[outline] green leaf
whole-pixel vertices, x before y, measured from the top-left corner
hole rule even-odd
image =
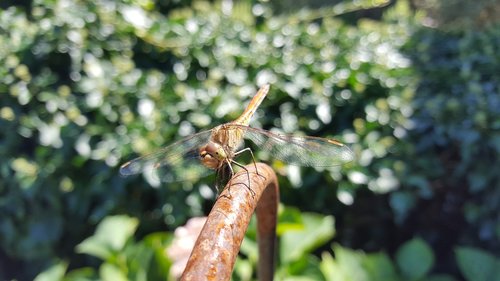
[[[419,238],[415,238],[407,242],[401,246],[398,250],[396,254],[396,261],[403,276],[405,280],[416,280],[424,277],[429,271],[433,265],[434,261],[434,255],[431,249],[425,241]]]
[[[131,280],[140,281],[146,281],[148,272],[153,260],[154,254],[153,249],[149,247],[142,241],[133,244],[129,244],[124,248],[123,255],[120,255],[120,259],[122,256],[126,259],[127,275]],[[121,264],[112,262],[116,265],[121,266]]]
[[[37,275],[34,281],[53,281],[62,280],[66,271],[67,267],[68,266],[66,262],[60,262],[53,265],[41,273]]]
[[[254,268],[252,264],[249,260],[245,260],[240,258],[237,258],[234,268],[233,273],[234,271],[234,275],[238,276],[240,280],[251,280],[252,274],[254,274],[253,269]]]
[[[281,259],[284,263],[288,263],[297,260],[307,253],[334,237],[334,218],[331,216],[323,216],[309,213],[305,213],[301,215],[303,224],[301,229],[289,229],[289,231],[284,232],[280,241],[280,255]]]
[[[396,222],[400,223],[404,221],[408,214],[414,207],[416,203],[415,197],[412,193],[404,191],[399,191],[391,193],[389,198],[390,205],[394,213],[395,218]],[[415,178],[417,177],[412,177]]]
[[[456,247],[456,257],[458,265],[460,270],[464,276],[468,281],[486,281],[493,280],[497,281],[500,280],[500,260],[487,252],[476,248],[468,247]]]
[[[253,261],[257,261],[258,259],[258,245],[257,241],[251,239],[245,236],[240,247],[240,253],[246,255],[249,260]]]
[[[98,240],[91,237],[86,239],[82,242],[76,246],[76,252],[86,254],[103,259],[104,260],[108,259],[108,258],[112,257],[113,253],[113,252]]]
[[[376,253],[367,255],[365,259],[362,260],[363,266],[367,272],[370,281],[386,281],[399,280],[395,269],[393,263],[387,255],[381,251],[380,253]]]
[[[277,274],[276,280],[286,280],[315,281],[323,280],[323,275],[319,268],[320,266],[320,262],[318,258],[312,255],[307,255],[309,256],[304,256],[297,260],[287,264],[279,268],[280,269]]]
[[[360,251],[356,251],[341,247],[340,245],[334,245],[333,249],[335,254],[336,259],[342,272],[344,272],[344,280],[361,281],[366,281],[370,280],[367,272],[363,266],[363,259],[365,258],[365,254]]]
[[[344,280],[343,278],[339,280],[341,270],[340,270],[338,265],[331,254],[327,252],[323,252],[325,253],[322,253],[322,257],[320,265],[320,269],[323,274],[325,278],[325,280],[330,281]]]
[[[101,266],[99,271],[101,279],[104,281],[128,281],[126,274],[122,272],[119,268],[111,264],[106,263]]]
[[[147,270],[147,274],[148,280],[165,280],[166,277],[169,276],[169,271],[171,266],[171,262],[168,257],[165,253],[165,249],[169,246],[172,240],[173,235],[169,233],[158,232],[160,233],[153,233],[148,235],[144,238],[143,243],[147,244],[154,252],[154,258],[152,262]]]
[[[106,259],[112,256],[114,252],[122,250],[126,242],[134,233],[138,225],[138,219],[126,216],[112,216],[104,219],[98,226],[94,235],[84,240],[84,241],[77,245],[76,249],[78,253],[83,253],[98,257],[102,259]]]
[[[67,273],[64,279],[64,281],[96,281],[98,280],[96,271],[93,268],[87,267],[83,268],[79,268],[71,271]]]
[[[281,234],[286,232],[291,231],[301,230],[303,227],[302,219],[303,219],[301,212],[296,208],[290,207],[286,207],[280,208],[279,215],[279,223],[277,227],[277,235],[281,237]]]

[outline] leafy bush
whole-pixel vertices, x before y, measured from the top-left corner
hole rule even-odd
[[[366,253],[349,249],[336,244],[331,245],[335,258],[327,251],[322,251],[320,260],[310,254],[334,236],[333,217],[310,213],[300,213],[298,209],[282,206],[278,224],[280,257],[275,279],[280,280],[312,280],[341,281],[352,280],[361,281],[366,280],[379,281],[415,280],[452,281],[457,279],[448,274],[432,274],[431,270],[435,265],[435,255],[432,249],[424,240],[417,238],[407,241],[398,248],[393,259],[385,252]],[[103,261],[98,270],[85,268],[67,271],[67,263],[63,262],[57,263],[36,277],[34,281],[57,280],[70,281],[83,280],[171,280],[168,271],[171,262],[166,258],[165,249],[171,241],[169,234],[159,233],[150,234],[141,241],[135,241],[132,237],[138,223],[137,219],[124,216],[106,217],[98,226],[95,234],[76,246],[78,251],[98,258]],[[459,268],[467,281],[482,281],[493,280],[499,274],[497,265],[500,260],[484,251],[468,247],[456,247],[455,256]],[[241,247],[241,251],[247,258],[238,258],[233,276],[234,280],[251,280],[256,274],[254,270],[257,260],[256,226],[254,220]]]
[[[111,214],[126,214],[140,220],[140,228],[132,222],[127,242],[120,249],[132,248],[150,254],[159,248],[147,246],[148,234],[180,225],[189,217],[202,214],[213,199],[212,179],[162,185],[151,178],[124,179],[118,176],[117,167],[136,154],[143,155],[184,136],[233,119],[241,113],[243,103],[256,91],[257,84],[272,83],[271,93],[252,124],[268,129],[276,127],[285,132],[338,138],[351,145],[359,159],[352,166],[316,171],[286,166],[259,153],[259,159],[269,160],[277,172],[284,176],[280,181],[283,201],[304,210],[333,214],[338,222],[337,239],[342,245],[373,250],[390,248],[394,251],[416,233],[437,247],[447,232],[425,222],[441,223],[451,216],[458,220],[450,229],[457,238],[446,242],[445,252],[450,256],[456,244],[481,246],[481,242],[497,250],[498,223],[495,219],[495,208],[498,204],[498,177],[492,167],[498,166],[498,80],[498,56],[494,51],[499,39],[496,29],[461,36],[420,31],[410,42],[411,17],[402,0],[388,12],[382,22],[361,20],[352,26],[337,19],[305,20],[277,15],[265,4],[243,2],[228,6],[197,1],[191,7],[168,11],[151,1],[92,2],[35,0],[32,4],[0,10],[0,127],[0,243],[1,279],[31,280],[36,274],[56,263],[51,274],[64,274],[66,268],[98,267],[96,259],[74,253],[74,246],[93,234],[95,226]],[[314,266],[323,263],[309,253],[334,235],[326,230],[297,250],[297,259],[305,255]],[[86,251],[105,260],[102,270],[114,274],[117,266],[135,266],[113,263],[121,253],[107,251],[106,256]],[[415,274],[405,268],[403,276],[427,276],[428,267]],[[465,209],[467,227],[461,228],[461,206]],[[415,65],[398,50],[404,46]],[[331,219],[313,216],[316,221],[332,223]],[[422,78],[415,95],[416,73]],[[135,256],[135,250],[124,250],[124,255]],[[303,261],[290,260],[289,264],[304,265]],[[445,262],[454,263],[454,259],[446,256]]]
[[[433,29],[423,29],[416,33],[406,47],[406,51],[413,61],[415,70],[420,80],[413,103],[415,111],[411,119],[415,126],[409,136],[412,146],[406,151],[404,167],[401,171],[401,178],[405,180],[404,189],[392,195],[394,199],[398,197],[412,200],[415,204],[409,213],[399,213],[410,218],[405,223],[416,225],[422,235],[436,246],[441,245],[442,250],[451,256],[451,248],[457,243],[486,247],[494,252],[499,250],[500,225],[498,219],[498,207],[500,203],[499,175],[494,167],[499,166],[500,140],[500,79],[497,74],[500,70],[500,57],[494,48],[500,41],[500,33],[497,26],[480,31],[444,32]]]
[[[414,2],[418,7],[426,11],[432,20],[434,25],[438,25],[442,28],[457,30],[462,30],[470,28],[475,28],[488,26],[495,22],[499,23],[497,15],[500,10],[500,3],[495,0],[478,0],[473,3],[466,0],[444,1],[439,1],[419,0]]]
[[[99,267],[98,271],[91,268],[80,268],[66,273],[68,266],[67,262],[60,262],[55,264],[36,277],[34,281],[42,281],[63,280],[67,281],[86,280],[164,280],[168,279],[168,271],[170,266],[170,262],[165,254],[165,248],[170,241],[170,235],[165,233],[156,233],[150,234],[145,237],[139,242],[134,241],[133,237],[138,225],[138,219],[125,216],[113,216],[104,218],[98,226],[94,235],[86,239],[76,246],[76,250],[80,253],[89,255],[101,259],[103,262]]]
[[[124,212],[138,216],[145,225],[144,233],[160,228],[158,221],[162,216],[170,225],[177,225],[188,217],[202,212],[200,192],[191,192],[193,183],[172,184],[155,190],[148,188],[139,177],[127,182],[119,177],[115,168],[134,151],[141,154],[154,150],[174,139],[234,118],[241,112],[240,102],[255,92],[257,83],[272,82],[273,90],[265,105],[266,116],[256,125],[281,127],[286,132],[304,131],[312,135],[339,136],[349,142],[357,142],[354,148],[362,157],[360,169],[373,187],[387,165],[377,162],[395,141],[392,133],[404,102],[404,97],[394,97],[390,107],[387,101],[388,93],[404,88],[409,79],[396,79],[405,73],[408,62],[397,53],[397,46],[403,42],[395,37],[392,45],[383,37],[389,33],[404,37],[405,33],[394,26],[365,22],[358,30],[335,20],[325,19],[322,23],[304,22],[292,24],[285,18],[273,18],[270,10],[260,4],[255,22],[249,9],[233,8],[240,13],[226,14],[202,2],[196,4],[192,10],[173,11],[168,18],[149,7],[133,3],[94,3],[90,5],[70,1],[62,3],[38,1],[27,11],[11,8],[1,13],[1,25],[7,36],[2,37],[2,92],[8,93],[2,100],[2,157],[3,209],[0,229],[3,252],[12,259],[38,261],[43,266],[51,256],[68,255],[81,236],[92,232],[92,226],[109,213]],[[294,185],[332,185],[317,191],[308,204],[318,203],[317,209],[329,210],[335,200],[335,182],[343,177],[336,169],[322,175],[313,172],[294,180]],[[283,185],[285,198],[302,198],[296,192],[288,194],[286,181]],[[342,181],[344,193],[364,182],[350,184]],[[275,166],[284,174],[288,170]]]

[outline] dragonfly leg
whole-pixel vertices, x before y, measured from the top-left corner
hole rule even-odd
[[[245,185],[249,190],[251,193],[253,198],[255,196],[255,192],[251,189],[250,182],[250,177],[248,169],[243,165],[233,160],[229,160],[232,161],[230,162],[238,166],[244,170],[246,171],[248,181],[249,185],[247,187],[246,183]]]
[[[225,187],[226,186],[230,186],[232,177],[234,174],[234,170],[232,169],[231,162],[227,160],[224,160],[224,164],[219,167],[216,171],[215,188],[217,192],[217,197],[219,196]]]
[[[217,192],[217,196],[220,194],[221,190],[220,191],[221,185],[223,188],[223,185],[221,183],[225,176],[224,174],[226,173],[224,168],[219,168],[221,169],[216,169],[216,170],[215,188]]]
[[[242,153],[247,151],[250,152],[255,169],[257,175],[260,175],[258,171],[256,163],[255,158],[251,149],[247,147],[248,148],[245,148],[235,153],[234,156],[236,156]]]
[[[234,174],[235,174],[231,164],[231,161],[227,159],[225,159],[226,165],[228,169],[226,170],[225,171],[226,174],[228,170],[229,171],[229,175],[223,175],[228,178],[229,178],[228,182],[226,183],[228,187],[228,192],[230,196],[230,193],[231,181]]]

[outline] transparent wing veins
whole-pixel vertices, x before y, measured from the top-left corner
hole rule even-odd
[[[203,166],[199,158],[199,149],[203,144],[207,143],[211,135],[211,130],[207,130],[187,137],[151,154],[134,159],[122,165],[120,169],[120,174],[126,176],[146,172],[153,172],[163,180],[168,182],[177,181],[181,181],[187,179],[196,179],[204,176],[211,172],[209,169]]]
[[[246,127],[244,137],[255,143],[260,150],[268,151],[271,157],[278,159],[290,164],[304,166],[323,167],[327,167],[345,164],[354,159],[354,154],[348,146],[334,140],[323,138],[307,136],[282,135],[259,129],[250,127]]]

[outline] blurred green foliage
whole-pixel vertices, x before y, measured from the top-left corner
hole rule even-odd
[[[168,271],[170,267],[170,262],[165,254],[165,248],[169,244],[171,239],[169,234],[165,233],[152,233],[143,238],[140,242],[134,241],[133,236],[139,223],[137,219],[121,215],[107,217],[99,223],[94,234],[77,245],[76,250],[80,253],[96,257],[103,261],[98,270],[89,267],[85,268],[80,268],[66,272],[68,269],[68,263],[63,261],[56,263],[35,278],[35,281],[44,281],[63,280],[67,281],[86,280],[122,281],[129,280],[145,281],[150,280],[166,280],[168,277]]]
[[[451,281],[458,280],[449,274],[432,274],[431,270],[435,265],[435,258],[431,247],[422,239],[414,238],[401,245],[392,259],[386,252],[367,253],[346,248],[336,244],[331,244],[335,258],[328,251],[322,250],[320,259],[310,254],[332,237],[335,231],[332,217],[309,213],[302,213],[297,209],[282,206],[278,222],[280,255],[275,280],[282,280],[369,281],[427,280],[436,281]],[[132,236],[138,223],[137,219],[124,216],[112,216],[105,219],[99,224],[94,235],[86,239],[76,247],[79,252],[97,257],[103,261],[98,270],[91,268],[84,268],[69,270],[67,262],[58,262],[37,276],[34,281],[62,280],[67,281],[90,280],[173,280],[168,271],[172,262],[166,257],[165,250],[171,239],[170,235],[163,233],[152,233],[139,242],[134,240]],[[460,270],[467,281],[482,281],[495,280],[499,274],[498,264],[500,259],[482,250],[469,247],[457,247],[454,254]],[[238,258],[233,275],[233,280],[254,280],[257,257],[256,225],[253,220],[241,247],[241,253],[247,258]]]
[[[494,23],[499,23],[498,14],[500,11],[500,3],[496,0],[478,0],[473,2],[465,0],[444,1],[426,0],[414,0],[411,2],[420,9],[425,10],[429,17],[432,21],[432,25],[451,30],[461,30],[469,28],[482,28],[490,26]]]
[[[499,213],[500,199],[500,177],[495,167],[499,167],[500,141],[500,56],[496,50],[500,39],[499,27],[492,26],[481,31],[444,32],[439,30],[424,28],[415,33],[405,47],[405,51],[412,60],[414,69],[420,80],[413,103],[414,113],[411,119],[414,125],[404,157],[405,167],[401,171],[403,189],[392,194],[394,201],[394,196],[415,202],[415,206],[405,211],[406,224],[416,224],[421,234],[434,244],[446,248],[451,247],[456,243],[472,243],[484,246],[493,251],[500,251],[499,239],[500,235]]]
[[[5,7],[0,13],[0,163],[0,279],[29,280],[45,269],[46,276],[62,276],[66,270],[82,268],[79,276],[96,276],[94,269],[99,268],[101,277],[138,279],[149,264],[130,265],[120,256],[153,255],[162,243],[151,245],[148,240],[163,241],[164,237],[149,238],[152,233],[182,224],[189,217],[202,214],[211,203],[213,178],[194,183],[161,184],[150,178],[120,178],[116,167],[133,156],[146,154],[187,135],[233,119],[241,113],[243,105],[262,83],[272,83],[271,91],[251,125],[284,132],[337,138],[351,145],[357,156],[356,164],[319,171],[286,166],[257,153],[258,159],[269,160],[280,176],[282,200],[303,210],[333,214],[337,220],[336,239],[343,246],[396,253],[395,266],[384,255],[361,254],[335,245],[335,260],[327,252],[320,259],[311,252],[333,238],[332,216],[310,215],[313,232],[288,234],[283,227],[283,244],[296,235],[305,239],[294,248],[296,253],[277,270],[281,274],[312,270],[314,277],[339,267],[347,260],[362,260],[362,265],[346,264],[346,272],[351,265],[371,270],[374,263],[387,263],[385,275],[416,279],[429,275],[430,268],[439,272],[462,273],[469,281],[473,272],[465,261],[476,252],[457,251],[457,264],[454,251],[457,245],[468,245],[498,251],[500,191],[497,172],[499,145],[499,58],[496,49],[500,40],[499,28],[492,27],[475,32],[465,30],[450,32],[422,28],[403,0],[386,12],[382,21],[361,19],[351,24],[332,17],[314,18],[317,13],[301,11],[294,15],[278,15],[264,2],[186,2],[158,3],[154,1],[59,1],[35,0],[26,5]],[[137,219],[122,219],[119,229],[127,229],[119,247],[106,250],[107,235],[93,234],[97,224],[112,214],[127,214]],[[401,266],[401,262],[416,257],[427,259],[421,268]],[[159,277],[167,267],[160,257],[149,259],[160,263]],[[125,267],[135,268],[136,275],[120,275]],[[478,256],[494,257],[479,250]],[[411,240],[416,235],[426,240]]]

